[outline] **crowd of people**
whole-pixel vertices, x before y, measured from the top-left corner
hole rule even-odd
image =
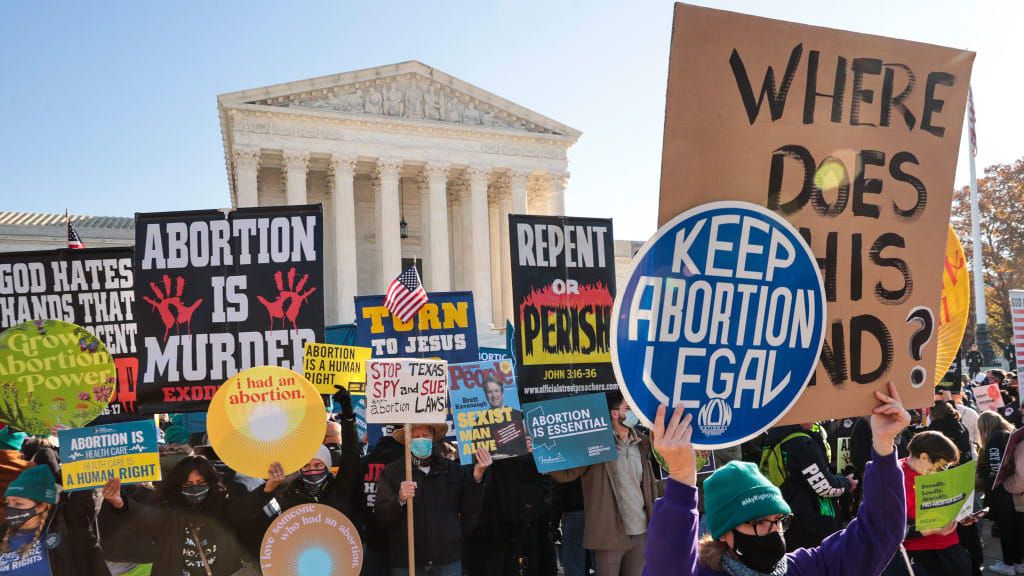
[[[0,487],[6,498],[5,526],[0,529],[0,574],[222,576],[259,574],[260,545],[264,532],[281,512],[306,503],[322,503],[347,515],[359,529],[364,545],[363,575],[394,576],[409,574],[406,507],[413,501],[416,573],[441,576],[555,576],[625,576],[686,574],[747,576],[793,574],[977,575],[983,569],[979,514],[934,530],[915,529],[914,478],[977,460],[977,510],[984,509],[1001,546],[1002,560],[986,568],[994,574],[1024,574],[1024,447],[1011,455],[1019,472],[993,488],[1011,433],[1021,424],[1015,374],[992,371],[984,375],[1006,395],[1003,409],[976,413],[968,385],[937,389],[935,405],[920,411],[905,411],[894,388],[878,396],[879,408],[863,418],[778,427],[742,446],[714,452],[717,471],[697,478],[694,452],[689,443],[689,417],[661,412],[653,430],[646,431],[619,392],[606,395],[617,456],[609,462],[547,474],[539,473],[530,454],[494,460],[485,450],[476,452],[473,464],[461,466],[445,425],[419,425],[391,430],[370,448],[358,437],[351,397],[342,389],[333,398],[339,412],[330,415],[323,444],[309,462],[290,475],[276,462],[261,479],[243,475],[221,461],[202,433],[180,416],[164,421],[159,455],[164,479],[156,484],[122,485],[115,477],[99,490],[62,492],[59,458],[51,440],[32,438],[9,428],[0,429]],[[406,481],[404,453],[407,441],[412,455],[412,481]]]

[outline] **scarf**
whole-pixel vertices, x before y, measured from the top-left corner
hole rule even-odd
[[[725,554],[722,558],[722,565],[728,575],[733,576],[785,576],[788,570],[787,557],[783,557],[771,572],[766,573],[754,570],[737,560]]]

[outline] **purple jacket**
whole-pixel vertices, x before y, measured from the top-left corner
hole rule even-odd
[[[789,576],[878,576],[887,566],[903,539],[906,525],[906,504],[902,474],[895,452],[883,458],[873,453],[873,461],[867,465],[863,482],[864,497],[856,518],[846,528],[826,538],[819,547],[811,549],[801,549],[787,555]],[[645,576],[723,576],[723,573],[698,564],[697,545],[699,524],[696,488],[669,480],[663,497],[656,501],[647,533]]]

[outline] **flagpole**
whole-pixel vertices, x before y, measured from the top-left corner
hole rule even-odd
[[[975,332],[975,341],[982,356],[986,366],[992,366],[995,362],[995,355],[993,351],[987,326],[987,310],[984,277],[983,248],[980,229],[980,214],[979,197],[976,172],[976,155],[977,151],[975,125],[975,117],[972,91],[969,86],[969,143],[970,151],[969,158],[970,180],[971,223],[972,235],[972,264],[976,321]]]

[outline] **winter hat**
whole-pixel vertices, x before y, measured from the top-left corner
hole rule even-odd
[[[38,502],[45,502],[51,504],[57,504],[57,491],[56,482],[52,472],[48,466],[34,466],[24,470],[7,488],[5,497],[17,496]]]
[[[11,426],[5,426],[0,432],[0,449],[13,450],[21,450],[23,444],[28,436],[26,433],[12,430]]]
[[[764,477],[754,463],[733,461],[720,468],[704,481],[704,507],[708,530],[713,538],[717,539],[740,524],[756,519],[777,514],[791,514],[791,509],[782,497],[780,490]]]
[[[190,437],[190,435],[184,427],[175,425],[167,428],[164,432],[165,443],[170,444],[187,444]]]
[[[329,450],[325,445],[320,445],[318,448],[316,453],[313,458],[319,460],[324,463],[326,467],[330,468],[332,465],[332,458]]]

